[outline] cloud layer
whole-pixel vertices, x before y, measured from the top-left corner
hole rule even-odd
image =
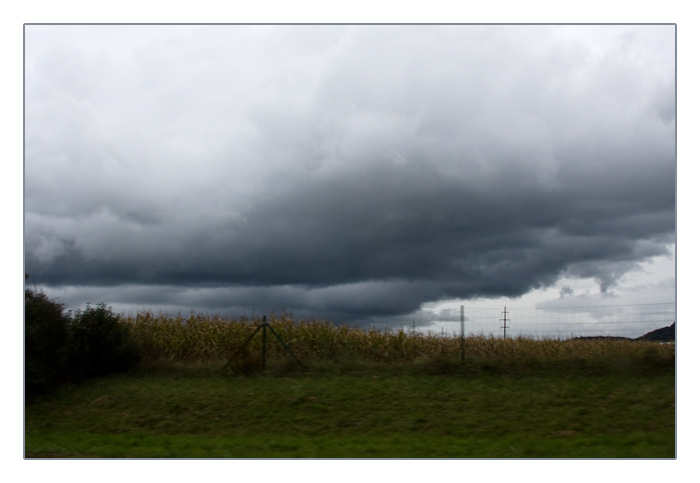
[[[33,281],[46,287],[71,287],[76,302],[97,294],[119,304],[185,307],[218,311],[286,309],[349,321],[414,313],[425,303],[453,298],[517,296],[551,285],[563,276],[595,279],[604,292],[642,262],[662,253],[675,241],[675,101],[674,28],[670,26],[289,26],[28,26],[26,31],[25,266]]]

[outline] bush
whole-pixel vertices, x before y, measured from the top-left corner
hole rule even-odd
[[[70,318],[64,314],[64,306],[48,299],[47,295],[27,289],[25,293],[25,389],[27,397],[47,392],[68,379],[68,351],[70,323]]]
[[[48,298],[46,294],[25,289],[25,394],[28,399],[50,391],[63,383],[78,382],[87,377],[106,375],[111,373],[125,371],[135,366],[141,359],[140,349],[128,329],[111,310],[102,303],[93,308],[88,304],[86,310],[77,312],[74,319],[64,312],[64,306]]]
[[[69,363],[73,376],[77,378],[106,375],[112,373],[125,371],[135,366],[141,359],[139,348],[127,327],[120,322],[119,316],[112,313],[111,309],[102,303],[93,308],[88,304],[84,311],[77,311],[71,326],[71,331],[69,358]]]

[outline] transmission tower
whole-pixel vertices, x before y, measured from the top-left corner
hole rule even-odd
[[[510,321],[510,319],[506,318],[506,317],[508,313],[506,309],[506,306],[504,306],[503,317],[504,318],[499,321],[503,322],[503,326],[501,327],[503,330],[503,334],[504,340],[506,337],[506,329],[509,328],[506,323]]]

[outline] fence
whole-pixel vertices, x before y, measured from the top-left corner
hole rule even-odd
[[[564,338],[594,336],[610,336],[636,338],[657,329],[670,326],[676,321],[676,302],[646,304],[540,308],[509,306],[505,307],[479,308],[464,307],[464,320],[465,334],[490,335],[504,337],[504,327],[507,337],[527,336],[532,337]],[[444,314],[430,325],[416,328],[404,327],[403,330],[418,330],[424,333],[441,334],[453,336],[461,333],[460,310],[456,309]]]

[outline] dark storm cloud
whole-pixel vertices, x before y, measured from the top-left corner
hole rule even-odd
[[[161,38],[154,35],[121,50],[114,30],[93,48],[83,43],[41,44],[57,32],[29,31],[26,100],[25,263],[32,280],[48,287],[79,287],[69,297],[102,296],[118,304],[237,311],[275,308],[352,321],[417,312],[425,302],[457,298],[516,296],[553,284],[562,276],[593,278],[605,292],[629,271],[675,242],[675,132],[673,28],[623,27],[618,39],[602,26],[574,39],[564,27],[423,26],[315,26],[257,27],[230,26],[182,29]]]

